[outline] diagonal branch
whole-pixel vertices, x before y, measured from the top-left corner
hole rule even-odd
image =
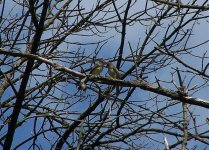
[[[209,10],[209,6],[208,5],[206,6],[190,5],[185,5],[181,3],[177,2],[173,2],[166,0],[150,0],[156,2],[157,3],[166,4],[170,6],[178,7],[183,8],[196,9],[200,9],[204,11],[205,9],[205,11],[208,10]]]
[[[199,98],[195,98],[188,96],[184,96],[182,99],[182,94],[180,91],[176,91],[168,89],[164,87],[157,87],[151,84],[146,81],[141,80],[127,81],[115,79],[104,77],[99,76],[87,75],[90,81],[99,81],[100,83],[112,85],[116,85],[126,87],[137,87],[142,89],[148,91],[164,96],[168,97],[174,100],[176,100],[190,104],[200,106],[205,108],[209,108],[209,102],[206,100],[204,100]],[[7,51],[0,49],[0,54],[4,54],[16,57],[24,57],[36,60],[42,61],[42,62],[52,66],[53,67],[58,70],[64,72],[71,74],[72,76],[79,77],[86,77],[86,75],[79,72],[60,65],[54,62],[42,57],[36,55],[30,54],[26,54],[13,52],[11,51]]]

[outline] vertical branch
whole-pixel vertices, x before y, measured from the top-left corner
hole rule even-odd
[[[188,119],[187,115],[188,117],[187,111],[188,113],[187,103],[183,102],[182,104],[183,110],[183,129],[184,135],[183,137],[182,148],[180,149],[185,150],[186,150],[186,147],[188,139]],[[179,79],[180,87],[180,92],[184,95],[186,94],[187,96],[187,92],[185,87],[184,87],[182,79],[179,71],[177,67],[177,74]],[[183,96],[181,97],[183,98]],[[185,100],[181,100],[183,101]]]
[[[188,122],[187,111],[188,113],[187,103],[182,102],[184,103],[182,103],[183,109],[183,126],[184,136],[182,144],[182,150],[186,150],[186,147],[188,139]],[[185,92],[185,89],[184,90]]]
[[[18,119],[22,106],[22,104],[25,98],[26,87],[31,73],[34,62],[34,60],[29,60],[26,67],[21,84],[17,95],[16,98],[15,106],[14,107],[11,118],[11,121],[8,126],[8,129],[5,142],[4,143],[3,149],[6,150],[12,149],[11,148],[11,147],[13,140],[14,135],[16,128],[16,126]],[[34,36],[34,37],[31,49],[31,53],[34,54],[37,52],[42,34],[44,30],[44,24],[45,18],[47,11],[49,3],[49,2],[50,1],[46,0],[43,3],[43,7],[40,21],[37,28],[36,33]]]
[[[0,24],[2,22],[3,14],[4,14],[5,4],[5,0],[3,0],[3,4],[0,17]],[[1,3],[0,4],[2,4],[2,0]]]
[[[121,36],[122,34],[121,41],[121,42],[119,50],[119,55],[117,65],[118,70],[120,67],[121,62],[122,58],[123,51],[125,39],[126,31],[126,24],[128,12],[129,11],[132,0],[129,0],[124,14],[124,18],[122,24],[122,31]]]
[[[164,140],[165,150],[170,150],[169,145],[169,144],[166,137],[164,137]]]

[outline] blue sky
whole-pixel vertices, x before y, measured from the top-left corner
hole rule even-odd
[[[103,37],[82,37],[75,35],[70,37],[66,39],[71,42],[79,42],[83,43],[90,42],[94,42],[111,37],[112,37],[102,48],[98,56],[107,59],[112,58],[119,47],[120,43],[120,34],[116,32],[114,28],[107,33],[103,33]],[[126,39],[124,49],[124,58],[131,53],[130,49],[128,45],[128,41],[131,42],[133,50],[137,47],[137,42],[141,41],[142,42],[146,36],[145,32],[150,27],[145,27],[138,22],[134,25],[127,28],[126,35]],[[188,47],[192,47],[192,46],[202,42],[209,37],[208,23],[205,21],[199,21],[199,24],[194,28],[192,34],[195,36],[192,36],[188,43]],[[31,134],[32,128],[31,129],[32,123],[28,122],[16,130],[18,131],[15,133],[14,144],[19,143],[23,139]],[[151,83],[155,81],[155,77],[157,77],[166,80],[171,80],[171,76],[170,71],[174,72],[174,70],[168,66],[168,67],[155,72],[151,74],[147,80]],[[72,51],[76,51],[79,47],[86,50],[86,55],[92,54],[97,45],[75,45],[73,44],[68,47],[64,44],[58,47],[59,50]],[[197,123],[202,124],[205,122],[205,118],[209,116],[208,110],[200,107],[195,106],[194,108],[196,113],[200,115],[197,118]],[[145,100],[151,95],[152,96],[154,95],[152,93],[144,92],[140,89],[136,89],[138,90],[132,95],[131,100],[136,100],[140,101]],[[201,59],[193,57],[188,58],[186,55],[181,57],[182,60],[187,63],[194,67],[200,68],[201,64]],[[194,94],[195,97],[197,97],[208,100],[209,94],[209,87],[205,85],[205,87]],[[88,106],[91,100],[88,100],[71,107],[76,110],[80,110],[84,111]],[[209,44],[205,44],[205,45],[195,48],[194,54],[202,56],[204,52],[208,50]],[[161,42],[165,31],[164,29],[159,27],[156,31],[157,36],[155,39],[156,42]],[[76,87],[69,86],[65,83],[61,83],[59,87],[64,90],[70,93],[76,89]],[[130,15],[137,9],[142,9],[146,0],[140,2],[141,6],[139,4],[131,10]],[[191,86],[203,84],[203,80],[196,78],[192,81]],[[89,6],[89,2],[85,1],[81,4],[87,11],[91,9],[91,6]],[[183,108],[178,108],[179,105],[175,106],[173,110],[169,110],[168,113],[172,113],[177,112]],[[185,73],[186,81],[184,82],[189,83],[192,76],[192,74]],[[152,42],[147,46],[146,51],[148,51],[157,45],[153,42]],[[131,63],[123,65],[125,66],[121,68],[121,72],[125,71],[133,64],[129,64]],[[8,90],[8,92],[5,92],[3,99],[5,99],[11,95],[11,91]],[[175,89],[175,87],[168,84],[161,84],[164,86],[171,89]],[[59,97],[66,95],[56,90],[56,96]],[[48,32],[44,34],[43,40],[52,34]],[[169,142],[172,144],[173,140],[171,136],[166,136]],[[169,22],[166,20],[162,26],[167,27]],[[178,64],[173,66],[184,69],[185,68],[181,65]],[[44,79],[37,77],[36,77],[40,83],[46,79]],[[163,136],[155,135],[153,136],[157,138],[159,137],[163,140]],[[42,71],[37,70],[33,73],[40,74]],[[30,86],[34,86],[36,83],[35,81],[30,83]],[[7,7],[5,12],[9,12],[11,7]],[[18,8],[15,7],[13,11],[18,13]],[[177,49],[182,47],[183,41],[181,45],[176,46]],[[148,21],[143,23],[149,24],[154,22]],[[185,30],[191,28],[191,26],[186,26]],[[107,70],[105,69],[102,75],[106,74]],[[43,147],[46,145],[40,140],[40,141]],[[149,13],[151,16],[154,11],[149,11]],[[63,65],[68,66],[70,65],[60,62]],[[198,143],[198,146],[202,147],[202,143]],[[50,107],[55,107],[55,104],[51,104]],[[209,126],[205,126],[201,129],[205,129]],[[151,105],[155,102],[150,102],[149,105]],[[75,116],[69,116],[74,119],[75,119]],[[44,64],[41,69],[45,69]],[[80,68],[75,68],[79,71],[80,71]],[[8,5],[11,1],[7,1]],[[86,69],[90,66],[86,65]],[[178,78],[175,76],[176,82]],[[60,108],[64,108],[61,104]],[[27,144],[23,148],[27,148]],[[206,54],[207,58],[209,55]],[[125,80],[130,79],[129,77]],[[121,2],[120,0],[118,4]],[[104,29],[100,29],[104,31]],[[24,46],[20,48],[24,48]],[[186,3],[186,1],[183,2]],[[178,22],[175,23],[178,24]]]

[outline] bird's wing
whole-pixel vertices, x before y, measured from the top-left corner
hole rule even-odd
[[[90,74],[94,73],[97,67],[99,67],[98,63],[97,65],[96,63],[92,68],[90,72]]]
[[[100,75],[100,73],[101,73],[103,69],[103,65],[101,64],[96,64],[90,72],[90,74],[95,75]]]
[[[115,71],[116,77],[116,78],[120,78],[120,74],[118,70],[114,65],[113,68],[114,73]]]

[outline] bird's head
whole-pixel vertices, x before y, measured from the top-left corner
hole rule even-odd
[[[105,65],[106,63],[102,58],[98,60],[98,63],[102,65]]]
[[[108,62],[106,63],[108,68],[111,68],[113,66],[112,62]]]

